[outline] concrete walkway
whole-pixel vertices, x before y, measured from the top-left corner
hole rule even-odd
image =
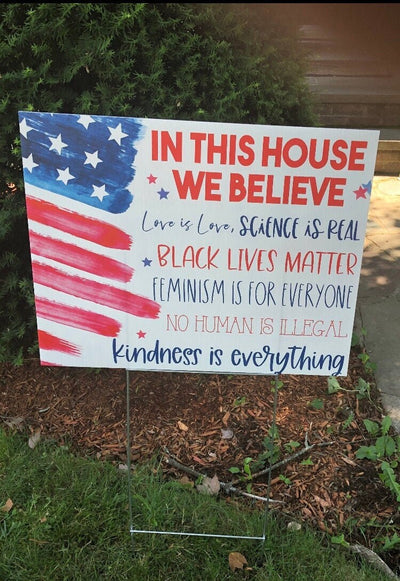
[[[373,183],[359,287],[355,326],[358,331],[362,327],[365,331],[364,345],[372,363],[376,364],[376,382],[382,396],[382,401],[386,414],[391,416],[396,431],[400,434],[400,178],[391,176],[375,176]]]

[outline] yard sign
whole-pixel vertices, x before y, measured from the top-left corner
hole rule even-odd
[[[345,375],[347,371],[366,225],[379,133],[372,131],[233,124],[33,112],[19,112],[19,119],[41,364],[50,365],[212,373]]]

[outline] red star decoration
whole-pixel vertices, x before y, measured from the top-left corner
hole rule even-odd
[[[157,177],[156,177],[151,174],[147,177],[147,178],[149,182],[149,184],[156,183]]]
[[[138,338],[141,339],[141,338],[145,338],[146,334],[146,333],[141,330],[138,333],[137,331]]]
[[[368,191],[367,189],[361,186],[356,190],[354,192],[356,195],[356,200],[360,198],[362,198],[366,199],[366,194]]]

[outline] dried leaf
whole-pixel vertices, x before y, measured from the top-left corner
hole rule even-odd
[[[222,420],[222,421],[225,426],[227,426],[228,422],[229,419],[231,414],[230,413],[228,410],[223,417]]]
[[[196,463],[202,464],[200,465],[206,466],[207,464],[207,462],[195,455],[194,454],[193,459]]]
[[[229,555],[229,565],[231,570],[234,571],[237,569],[243,570],[243,566],[247,565],[247,561],[245,557],[240,553],[236,552],[231,552]]]
[[[179,479],[179,481],[182,485],[187,486],[193,487],[194,485],[193,481],[190,479],[185,475]]]
[[[205,437],[209,436],[214,435],[217,433],[218,433],[218,429],[210,429],[210,430],[203,432],[198,435],[201,437]]]
[[[21,417],[9,417],[11,418],[4,419],[4,422],[8,427],[13,428],[19,428],[22,423],[23,423],[24,419]]]
[[[202,480],[196,487],[199,492],[203,494],[213,495],[217,495],[220,490],[220,483],[216,475],[213,478],[205,477]]]
[[[183,423],[184,422],[178,421],[178,428],[181,430],[186,432],[189,429],[188,426]]]
[[[331,502],[328,500],[323,499],[320,497],[316,495],[314,495],[314,497],[315,501],[319,504],[324,508],[331,506]]]
[[[8,498],[5,504],[1,507],[0,508],[1,511],[6,512],[10,512],[13,506],[13,503],[11,499],[9,498]]]
[[[37,428],[34,433],[33,433],[29,439],[28,444],[31,449],[34,449],[40,440],[41,435],[41,431],[40,428]]]
[[[341,456],[343,461],[348,464],[352,466],[357,466],[357,465],[354,461],[347,457],[343,455]]]
[[[294,521],[290,521],[292,522],[289,522],[287,528],[291,531],[297,531],[301,530],[302,527],[300,523]]]
[[[228,428],[226,429],[221,429],[221,438],[224,439],[232,439],[234,434],[232,430]]]

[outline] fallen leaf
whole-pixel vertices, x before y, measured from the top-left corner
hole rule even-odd
[[[217,433],[218,433],[218,429],[213,429],[209,430],[199,434],[200,437],[205,437],[209,436],[214,435]]]
[[[33,433],[29,439],[28,444],[31,449],[34,449],[40,440],[41,435],[41,431],[40,428],[37,428],[34,433]]]
[[[357,465],[354,461],[347,457],[343,455],[341,457],[344,462],[352,466],[357,466]]]
[[[200,465],[206,466],[207,464],[207,462],[206,462],[202,459],[195,455],[194,454],[193,459],[196,463],[202,464]]]
[[[197,484],[196,487],[199,492],[203,494],[213,495],[217,495],[220,490],[220,483],[216,475],[213,478],[205,477],[202,479],[201,483]]]
[[[222,421],[225,426],[227,426],[228,421],[230,417],[230,413],[228,410],[223,417],[222,420]]]
[[[9,497],[6,502],[0,509],[1,511],[6,512],[10,512],[13,506],[13,503],[11,499]]]
[[[10,418],[4,419],[4,423],[11,428],[19,428],[22,423],[23,423],[24,419],[21,417],[12,417]]]
[[[221,438],[224,439],[232,439],[234,434],[233,435],[233,431],[231,429],[227,428],[228,429],[221,429]]]
[[[314,500],[324,508],[331,506],[331,502],[328,500],[323,499],[316,495],[312,495],[314,496]]]
[[[236,552],[231,552],[229,555],[229,565],[231,570],[234,571],[237,569],[241,569],[241,571],[246,564],[247,566],[247,561],[245,557],[240,553]]]
[[[302,528],[300,523],[294,521],[290,521],[292,522],[289,522],[287,528],[291,531],[298,531]]]
[[[189,429],[188,426],[183,423],[184,422],[178,421],[178,428],[181,430],[186,432]]]

